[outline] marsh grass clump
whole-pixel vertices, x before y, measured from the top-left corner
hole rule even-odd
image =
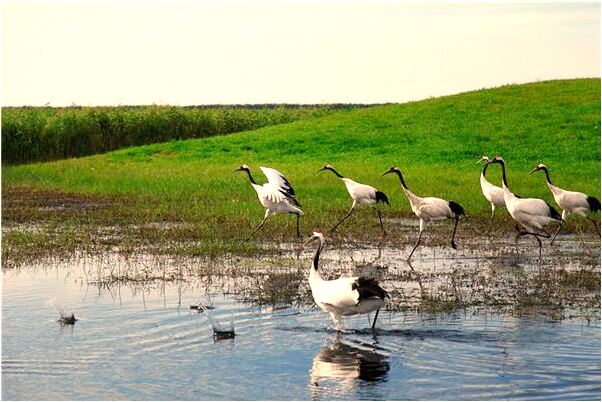
[[[153,143],[206,137],[256,129],[265,126],[287,123],[299,120],[327,115],[335,111],[355,109],[361,105],[250,105],[186,107],[164,106],[72,107],[2,107],[2,164],[13,164],[46,161],[83,156],[111,151],[122,148]]]
[[[264,276],[256,278],[256,287],[249,287],[249,292],[245,298],[256,304],[261,305],[292,304],[299,298],[299,290],[301,283],[305,278],[300,271],[295,272],[281,272],[271,273]]]

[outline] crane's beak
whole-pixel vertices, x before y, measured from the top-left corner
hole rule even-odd
[[[234,173],[238,171],[242,171],[244,169],[241,168],[237,168],[239,169],[235,169],[235,170],[231,172]]]
[[[382,174],[381,173],[381,177],[382,177],[388,174],[393,173],[393,171],[391,170],[389,170],[387,171]]]
[[[539,170],[539,168],[537,167],[533,169],[528,173],[530,175],[535,172]]]
[[[304,247],[308,244],[315,240],[316,239],[318,238],[316,237],[312,235],[312,236],[308,237],[310,238],[308,239],[303,243],[303,247]]]
[[[482,159],[479,159],[476,163],[476,164],[480,164],[485,163],[485,160],[481,158]]]
[[[316,173],[318,173],[326,169],[323,167],[319,169]]]

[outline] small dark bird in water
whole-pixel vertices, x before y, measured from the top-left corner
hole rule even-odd
[[[232,330],[227,330],[225,331],[213,329],[213,337],[215,341],[217,341],[227,339],[231,339],[235,338],[235,332]]]
[[[74,315],[73,313],[70,315],[61,315],[61,316],[58,321],[59,323],[60,321],[61,325],[74,325],[77,320]]]
[[[215,308],[216,307],[200,304],[202,303],[194,303],[196,304],[191,304],[189,308],[192,310],[200,310],[198,311],[211,310]]]

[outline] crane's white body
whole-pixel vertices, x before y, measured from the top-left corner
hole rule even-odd
[[[294,190],[284,175],[275,169],[262,166],[259,167],[266,177],[268,182],[262,185],[256,183],[251,174],[249,167],[244,163],[240,168],[234,171],[246,171],[252,186],[256,192],[260,202],[265,209],[264,217],[260,224],[251,234],[247,239],[249,239],[261,228],[269,217],[275,214],[295,214],[297,218],[297,236],[300,237],[299,224],[299,217],[304,215],[296,198]]]
[[[544,237],[549,238],[550,234],[545,231],[545,227],[552,222],[563,222],[559,213],[551,206],[543,200],[534,198],[522,198],[518,197],[509,189],[507,181],[505,161],[501,157],[497,156],[486,163],[497,163],[501,165],[502,169],[502,187],[504,191],[504,198],[507,210],[516,223],[523,227],[527,231],[520,231],[516,237],[515,241],[525,235],[533,235],[538,242],[540,259],[541,257],[542,244],[539,237]]]
[[[488,234],[490,230],[494,217],[496,207],[505,207],[505,204],[503,188],[496,186],[490,182],[486,178],[486,171],[488,167],[490,160],[485,154],[477,163],[484,163],[483,167],[481,171],[480,179],[480,183],[483,195],[490,202],[491,208],[491,214],[489,222],[486,233]]]
[[[505,201],[503,188],[500,187],[493,184],[486,179],[485,174],[481,171],[480,179],[480,183],[483,195],[490,202],[492,209],[492,213],[496,207],[505,207]]]
[[[413,212],[420,220],[420,222],[422,228],[425,222],[448,219],[455,217],[455,216],[450,207],[448,201],[435,197],[420,197],[412,193],[409,189],[403,188],[404,192],[407,197]]]
[[[533,198],[520,198],[513,194],[511,190],[505,184],[503,185],[505,205],[508,211],[511,216],[515,221],[526,229],[531,232],[540,232],[544,230],[547,225],[558,220],[550,217],[550,206],[544,200]]]
[[[281,173],[274,169],[261,166],[259,167],[269,181],[262,185],[251,183],[257,194],[259,200],[266,210],[266,216],[273,214],[279,213],[283,214],[288,213],[292,213],[304,215],[303,211],[294,204],[294,197],[290,197],[290,185]]]
[[[528,173],[531,174],[539,170],[544,170],[546,179],[546,183],[559,207],[562,209],[562,220],[565,221],[568,216],[572,213],[582,217],[590,221],[599,235],[600,233],[600,227],[596,220],[591,218],[586,214],[589,212],[594,212],[600,210],[600,202],[597,198],[580,192],[564,190],[552,184],[547,166],[541,163]],[[553,243],[561,228],[561,226],[559,226],[552,239],[551,243]]]
[[[580,192],[564,190],[551,184],[547,181],[547,185],[551,192],[555,200],[555,201],[562,210],[562,218],[565,219],[572,213],[583,217],[587,217],[586,213],[591,210],[587,200],[588,196],[585,194]]]
[[[345,185],[347,190],[353,201],[350,209],[346,215],[333,226],[330,230],[332,232],[344,221],[351,215],[357,205],[361,205],[374,206],[380,202],[389,204],[388,198],[384,193],[369,185],[360,183],[339,174],[331,165],[326,164],[317,172],[324,170],[331,170],[336,176],[342,180]],[[383,226],[381,213],[379,209],[375,208],[378,215],[381,228],[384,234],[384,226]]]
[[[353,206],[360,205],[367,205],[371,206],[377,203],[376,193],[378,190],[374,187],[356,182],[353,180],[345,177],[341,178],[344,183],[349,194],[353,200]]]
[[[341,316],[348,316],[368,313],[377,310],[384,304],[384,300],[377,297],[366,299],[360,302],[359,297],[359,291],[351,289],[353,285],[360,277],[343,277],[333,280],[324,280],[316,269],[312,266],[309,279],[310,286],[314,300],[319,307],[333,316],[333,321],[338,321]]]
[[[427,222],[452,218],[455,222],[451,240],[451,244],[452,248],[456,249],[456,244],[454,240],[457,227],[460,215],[465,214],[463,209],[460,205],[453,201],[448,201],[435,197],[420,197],[414,194],[406,185],[401,172],[398,167],[394,166],[382,175],[393,173],[397,174],[400,180],[402,189],[408,200],[414,214],[419,218],[420,222],[419,233],[418,238],[414,246],[407,259],[409,261],[420,242],[423,231]]]
[[[309,278],[309,283],[314,300],[321,309],[329,313],[338,331],[342,328],[341,317],[367,313],[379,310],[384,304],[384,298],[375,296],[362,299],[356,286],[361,277],[343,277],[333,280],[324,280],[317,268],[317,263],[319,256],[324,244],[323,234],[314,232],[314,237],[319,239],[320,244],[312,263]]]

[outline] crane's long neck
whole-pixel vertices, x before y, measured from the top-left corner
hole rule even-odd
[[[482,168],[482,173],[481,173],[484,178],[486,176],[486,172],[488,167],[488,165],[489,164],[485,163]]]
[[[244,169],[244,170],[248,175],[249,179],[251,183],[256,185],[257,184],[253,177],[252,177],[251,173],[249,169]]]
[[[325,169],[332,171],[336,176],[342,179],[343,178],[345,177],[343,176],[336,171],[333,167],[326,167]]]
[[[402,174],[399,170],[395,170],[395,172],[398,176],[400,180],[402,188],[406,191],[409,191],[409,189],[406,184]]]
[[[313,259],[310,272],[310,285],[316,281],[322,281],[321,275],[318,271],[319,259],[323,246],[323,242],[321,239]]]
[[[507,181],[506,171],[506,167],[504,162],[503,161],[499,161],[501,162],[497,162],[501,165],[502,169],[502,178],[503,186],[508,189],[509,189]]]
[[[413,208],[416,205],[420,204],[420,203],[422,199],[411,192],[404,180],[402,173],[398,170],[394,171],[398,176],[400,180],[402,188]]]
[[[546,168],[548,167],[542,167],[541,169],[544,171],[546,178],[547,183],[551,185],[553,185],[553,183],[551,181],[548,169]]]
[[[321,251],[323,247],[323,245],[322,241],[320,241],[317,249],[312,262],[312,271],[318,271],[319,261]]]

